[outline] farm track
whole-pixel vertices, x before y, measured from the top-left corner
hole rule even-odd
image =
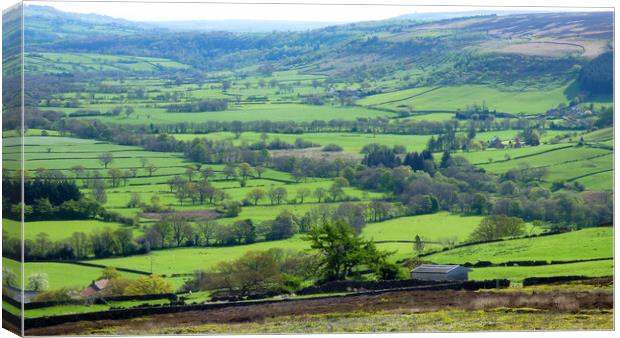
[[[526,292],[507,292],[503,293],[484,291],[421,291],[393,291],[377,294],[368,294],[318,299],[310,299],[260,304],[251,304],[214,309],[184,312],[182,315],[176,314],[151,315],[135,319],[117,320],[102,320],[90,322],[73,322],[26,331],[26,335],[52,335],[85,334],[113,328],[116,332],[161,329],[188,327],[206,324],[228,324],[257,322],[280,317],[332,314],[344,315],[362,312],[373,313],[384,311],[393,311],[405,313],[417,313],[437,311],[444,309],[453,309],[476,310],[496,307],[500,304],[506,308],[533,308],[546,311],[571,312],[562,309],[558,304],[559,300],[569,301],[581,310],[613,309],[613,293],[604,291],[582,292],[565,292],[557,291],[530,293]]]

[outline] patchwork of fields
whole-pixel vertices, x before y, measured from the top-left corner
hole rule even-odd
[[[252,297],[313,298],[317,295],[294,295],[305,287],[335,280],[379,281],[409,278],[410,269],[424,263],[471,265],[470,280],[510,279],[511,289],[480,292],[432,292],[410,297],[360,295],[312,302],[335,313],[274,305],[269,310],[281,311],[282,326],[295,331],[385,331],[418,326],[435,329],[430,321],[441,321],[451,329],[513,329],[513,321],[520,320],[519,328],[540,329],[545,319],[562,328],[609,327],[609,284],[572,286],[588,292],[529,296],[520,283],[527,277],[566,276],[609,277],[614,271],[613,185],[614,173],[613,99],[605,83],[613,52],[611,13],[557,13],[477,16],[429,22],[406,19],[337,25],[305,32],[279,31],[258,33],[161,31],[110,18],[64,16],[60,11],[32,6],[26,32],[33,44],[24,57],[26,83],[33,86],[27,102],[32,105],[21,137],[19,117],[3,110],[3,186],[14,190],[3,195],[3,284],[9,291],[21,285],[46,297],[65,297],[62,304],[24,311],[27,318],[172,304],[169,299],[92,301],[75,296],[79,290],[100,278],[118,278],[104,267],[118,268],[122,278],[112,291],[117,295],[182,293],[179,301],[202,303],[228,297],[250,302]],[[274,319],[251,311],[237,318],[234,310],[223,309],[230,320],[242,331],[279,332]],[[25,189],[37,197],[23,200],[16,192],[20,169],[24,169]],[[205,325],[174,333],[223,332],[230,328]],[[2,308],[17,316],[21,310],[4,300]],[[6,66],[17,68],[19,58],[6,56]],[[448,312],[416,313],[438,309],[437,304],[450,308]],[[359,312],[360,304],[377,312]],[[115,333],[98,327],[98,334]],[[23,214],[28,222],[15,221]]]
[[[178,210],[202,210],[204,206],[187,203],[181,205],[166,183],[172,176],[185,176],[187,167],[193,165],[177,153],[147,152],[138,147],[122,146],[92,140],[55,136],[41,136],[41,130],[30,130],[24,141],[27,170],[34,172],[40,168],[59,170],[69,177],[77,177],[72,167],[80,164],[87,170],[101,172],[105,179],[108,168],[135,170],[135,176],[128,179],[126,184],[109,189],[106,207],[129,217],[141,211],[137,208],[128,208],[127,204],[135,193],[144,201],[157,195],[163,204]],[[561,180],[578,180],[591,190],[611,190],[610,181],[612,174],[612,150],[598,146],[610,140],[610,128],[564,139],[560,142],[531,147],[462,152],[458,154],[488,171],[499,174],[519,166],[543,167],[549,170],[548,181]],[[492,258],[493,262],[524,259],[567,260],[611,257],[610,246],[611,231],[604,230],[585,230],[568,234],[496,243],[451,250],[430,256],[430,260],[437,263],[463,263]],[[458,243],[464,241],[478,224],[482,217],[466,217],[440,213],[431,215],[406,217],[370,224],[363,230],[363,236],[379,242],[379,248],[396,252],[392,260],[408,258],[414,254],[413,244],[399,241],[412,241],[417,234],[427,242],[427,251],[440,248],[447,243]],[[222,261],[233,259],[250,250],[260,250],[276,247],[289,250],[306,250],[308,246],[299,236],[288,240],[222,248],[193,248],[156,251],[148,255],[98,260],[94,263],[167,275],[176,274],[190,274],[196,270],[209,268]],[[267,134],[269,140],[278,138],[292,144],[297,137],[321,145],[332,143],[341,144],[345,153],[356,154],[368,143],[377,143],[389,146],[405,144],[410,152],[423,149],[430,136],[412,135],[369,135],[348,133],[308,133],[300,135],[280,134]],[[223,189],[230,198],[241,201],[253,188],[284,187],[292,197],[300,189],[330,188],[331,180],[311,179],[297,183],[290,174],[269,169],[259,178],[250,178],[242,188],[237,181],[224,179],[223,165],[210,165],[216,174],[210,179],[215,187]],[[472,275],[478,278],[507,278],[518,280],[534,273],[542,275],[562,274],[573,266],[588,267],[587,275],[597,275],[608,270],[608,261],[587,262],[535,267],[495,267],[475,269]],[[42,221],[25,223],[26,238],[34,240],[39,233],[45,232],[54,240],[64,240],[77,231],[88,233],[96,229],[125,227],[117,223],[92,220],[88,221]],[[26,271],[49,273],[51,287],[86,285],[100,270],[96,268],[52,263],[27,263]],[[237,217],[220,219],[223,224],[231,224],[238,220],[251,219],[257,223],[269,220],[280,211],[287,210],[299,216],[319,205],[315,197],[309,196],[300,204],[271,205],[268,200],[260,201],[257,206],[245,206]],[[236,144],[243,142],[257,142],[262,138],[259,133],[245,132],[237,140],[232,133],[223,132],[203,135],[177,134],[175,138],[188,141],[197,136],[218,140],[229,139]],[[348,187],[344,190],[348,196],[365,201],[381,197],[380,193]],[[496,136],[505,139],[513,138],[518,131],[477,133],[477,138],[483,140]],[[5,228],[10,236],[19,236],[20,230],[16,222],[4,220]],[[107,169],[103,167],[98,157],[104,152],[112,153],[114,159]],[[11,144],[16,139],[5,139],[5,154],[18,154],[19,149]],[[76,270],[72,281],[63,281],[62,269]],[[142,159],[159,167],[154,174],[149,174]],[[548,141],[565,133],[554,131],[543,136]],[[571,249],[579,243],[581,248],[587,243],[590,254]],[[177,287],[183,283],[182,277],[167,278]],[[586,142],[586,146],[575,146],[579,136]],[[132,229],[135,236],[142,235],[143,227]],[[9,164],[13,156],[5,156],[5,164]],[[145,225],[153,220],[143,219]],[[338,203],[326,204],[336,207]],[[88,180],[86,176],[77,180]]]

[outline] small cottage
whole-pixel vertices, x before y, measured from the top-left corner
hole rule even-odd
[[[88,287],[81,291],[81,296],[85,298],[88,298],[93,296],[107,287],[109,280],[107,279],[99,279],[101,280],[93,281]]]
[[[458,265],[439,265],[423,264],[411,270],[411,278],[419,280],[444,281],[457,281],[468,280],[468,274],[471,270],[465,267]]]

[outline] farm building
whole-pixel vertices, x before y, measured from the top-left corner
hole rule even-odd
[[[423,264],[411,270],[411,278],[419,280],[434,280],[438,281],[459,280],[468,280],[468,274],[471,270],[462,266],[458,265],[437,265]]]
[[[83,290],[82,289],[81,295],[86,298],[94,296],[96,294],[106,288],[110,280],[106,279],[100,279],[102,280],[93,281],[90,286],[89,286]]]

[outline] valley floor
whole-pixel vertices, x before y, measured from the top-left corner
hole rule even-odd
[[[110,320],[70,323],[27,331],[26,335],[81,335],[194,334],[218,333],[222,334],[261,333],[375,332],[528,330],[613,330],[613,292],[609,285],[569,287],[559,285],[486,291],[401,291],[388,293],[337,298],[303,300],[280,303],[262,304],[144,317],[126,320]]]

